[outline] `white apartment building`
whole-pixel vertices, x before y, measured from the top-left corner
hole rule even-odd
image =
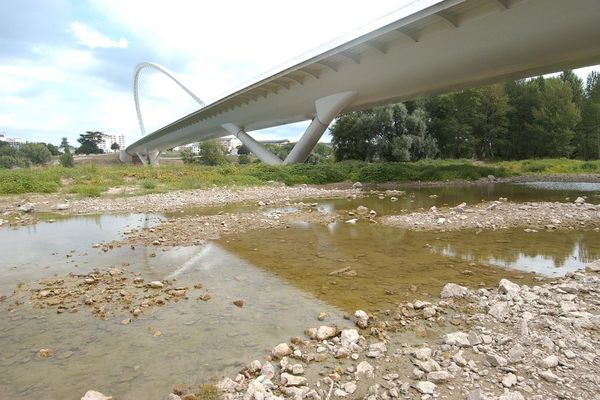
[[[11,137],[6,136],[6,132],[0,132],[0,141],[3,141],[8,143],[13,147],[19,147],[20,144],[24,143],[23,139]]]
[[[112,143],[117,143],[120,149],[124,149],[126,147],[125,140],[125,136],[122,134],[103,134],[104,140],[98,144],[98,147],[106,152],[112,152],[115,151],[111,149]]]

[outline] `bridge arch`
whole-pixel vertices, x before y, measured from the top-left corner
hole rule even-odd
[[[204,107],[205,103],[179,81],[175,78],[173,74],[165,68],[155,63],[147,62],[142,62],[135,67],[133,75],[133,92],[136,111],[139,125],[142,136],[145,136],[146,132],[140,106],[139,97],[139,78],[142,70],[149,68],[149,69],[153,69],[167,76],[182,89],[200,105],[200,107]]]

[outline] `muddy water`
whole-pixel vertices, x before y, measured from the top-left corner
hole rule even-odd
[[[10,296],[0,306],[0,398],[24,399],[39,398],[79,398],[87,389],[96,389],[126,399],[161,399],[177,382],[203,382],[214,377],[234,374],[245,360],[264,357],[265,350],[317,323],[315,316],[324,310],[332,315],[331,321],[343,324],[341,312],[364,308],[370,310],[391,307],[399,301],[438,295],[441,286],[449,281],[475,286],[496,284],[503,276],[525,284],[533,280],[533,273],[551,277],[575,269],[600,256],[600,232],[527,233],[520,231],[431,233],[403,231],[360,222],[356,225],[338,223],[327,226],[299,224],[288,229],[256,232],[228,237],[205,245],[162,251],[156,248],[119,248],[105,252],[91,245],[117,239],[123,231],[159,223],[160,215],[131,215],[70,218],[21,228],[0,230],[0,293]],[[176,285],[191,286],[201,281],[205,288],[190,293],[189,299],[160,308],[126,325],[121,325],[122,314],[105,321],[94,319],[85,308],[74,314],[35,309],[26,304],[9,313],[12,291],[17,283],[123,265],[147,280],[176,279]],[[563,201],[586,195],[589,202],[598,202],[599,187],[571,187],[541,184],[536,186],[506,185],[408,190],[395,201],[373,195],[357,199],[318,200],[320,208],[331,211],[351,210],[362,204],[377,211],[379,215],[436,206],[472,203],[504,197],[517,201]],[[42,360],[35,359],[40,348],[52,348],[55,356]],[[213,297],[208,303],[196,299],[206,288]],[[240,309],[231,302],[242,298],[246,305]],[[190,210],[183,213],[203,213],[207,210]],[[330,274],[344,268],[346,275]],[[207,212],[218,213],[223,208],[215,208]],[[243,205],[238,211],[254,209]]]

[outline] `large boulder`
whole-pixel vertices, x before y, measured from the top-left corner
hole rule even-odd
[[[468,288],[459,285],[454,283],[447,283],[443,288],[440,294],[440,298],[444,298],[465,297],[470,295],[470,292]]]

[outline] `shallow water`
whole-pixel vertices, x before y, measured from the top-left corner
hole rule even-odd
[[[534,273],[552,277],[575,270],[600,256],[600,232],[582,231],[525,233],[521,230],[496,231],[414,232],[384,227],[361,221],[356,225],[336,223],[325,226],[300,223],[287,229],[258,231],[228,237],[203,245],[161,251],[154,247],[118,248],[105,252],[91,245],[118,239],[124,231],[157,224],[162,216],[137,214],[68,218],[15,229],[0,229],[0,294],[10,295],[18,282],[29,282],[42,278],[125,265],[128,271],[138,272],[147,280],[176,279],[177,286],[192,286],[200,281],[213,297],[208,303],[196,299],[205,289],[190,292],[189,300],[169,304],[124,326],[119,322],[128,315],[115,316],[106,321],[94,319],[84,307],[75,314],[59,314],[51,310],[32,309],[27,303],[9,313],[10,296],[0,307],[0,394],[13,399],[48,398],[79,398],[87,389],[96,389],[126,399],[160,399],[177,383],[199,383],[219,376],[235,374],[242,366],[239,362],[264,357],[268,348],[319,323],[315,316],[324,311],[333,315],[329,321],[344,324],[340,314],[360,308],[371,310],[390,308],[400,301],[437,296],[442,285],[450,281],[475,287],[496,285],[503,276],[524,284],[533,281]],[[471,203],[505,197],[515,201],[571,201],[580,196],[587,196],[588,202],[598,202],[599,186],[528,184],[409,189],[394,202],[371,195],[356,199],[315,200],[323,210],[344,212],[365,204],[380,215],[437,206]],[[185,210],[183,214],[255,210],[254,204],[206,210]],[[54,357],[37,361],[35,354],[41,347],[54,349]],[[343,267],[355,272],[357,276],[329,275]],[[245,306],[239,310],[231,302],[243,298]]]

